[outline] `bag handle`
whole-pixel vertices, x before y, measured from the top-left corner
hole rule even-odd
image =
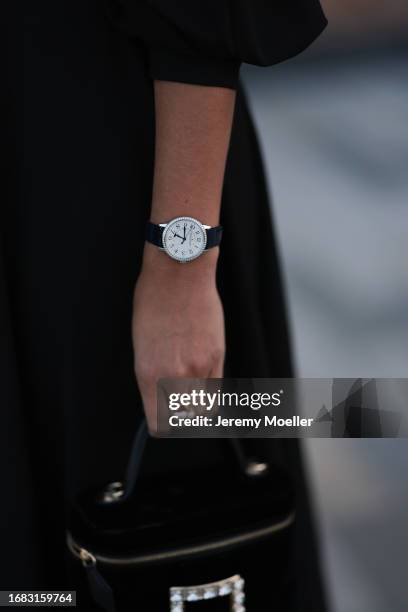
[[[143,417],[135,436],[132,446],[128,462],[126,471],[123,495],[121,497],[121,502],[129,499],[134,491],[135,490],[141,467],[142,461],[147,440],[149,436],[145,417]]]
[[[120,497],[120,501],[128,500],[132,495],[136,488],[146,444],[149,435],[145,418],[143,417],[135,436],[132,446],[127,466],[123,493]],[[236,438],[230,438],[228,441],[234,455],[243,474],[251,478],[265,475],[268,470],[268,464],[249,457],[246,455],[240,440]]]

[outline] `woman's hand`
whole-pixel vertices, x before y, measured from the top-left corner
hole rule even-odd
[[[219,249],[213,249],[199,258],[186,264],[181,264],[172,260],[168,256],[151,245],[146,244],[143,265],[135,290],[132,328],[135,360],[135,371],[142,398],[150,432],[154,435],[157,430],[157,402],[156,387],[158,379],[176,377],[216,378],[222,377],[225,350],[224,321],[222,305],[216,286],[216,263]]]

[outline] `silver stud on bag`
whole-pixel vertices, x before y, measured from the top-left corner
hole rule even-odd
[[[110,503],[115,502],[123,496],[124,492],[124,486],[122,482],[116,481],[107,485],[103,492],[101,501],[105,503]]]
[[[187,587],[170,587],[170,608],[171,612],[185,612],[184,602],[192,602],[212,599],[217,597],[230,596],[230,610],[233,612],[245,612],[245,606],[244,579],[237,574],[232,577],[215,582]]]
[[[245,467],[245,471],[248,476],[252,477],[256,477],[265,475],[266,472],[268,472],[269,467],[267,463],[256,461],[249,461]]]

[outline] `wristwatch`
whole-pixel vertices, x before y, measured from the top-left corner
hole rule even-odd
[[[173,259],[179,262],[188,262],[195,259],[211,248],[220,245],[222,234],[222,225],[211,227],[203,224],[195,218],[184,216],[174,218],[167,223],[155,224],[148,221],[146,233],[146,240],[164,251]]]

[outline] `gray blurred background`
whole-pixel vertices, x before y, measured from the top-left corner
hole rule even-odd
[[[303,56],[267,70],[246,67],[244,75],[261,142],[269,181],[287,291],[298,375],[308,377],[408,377],[408,3],[404,0],[322,0],[330,25],[323,35]],[[320,533],[324,568],[333,612],[407,612],[408,604],[408,440],[364,440],[313,440],[305,443]]]

